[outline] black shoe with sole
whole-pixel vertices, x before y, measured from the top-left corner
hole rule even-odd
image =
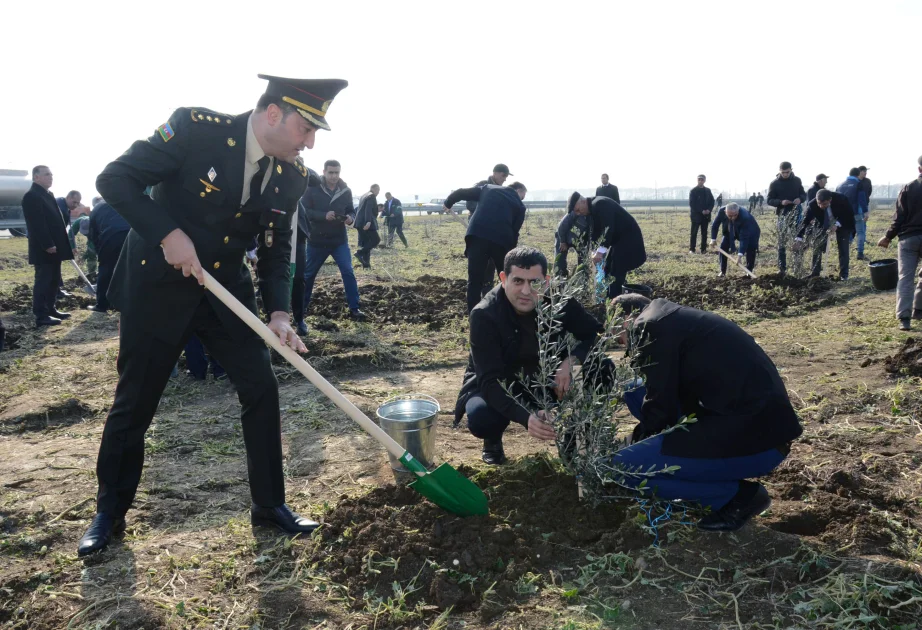
[[[366,321],[367,317],[360,309],[356,308],[357,309],[350,309],[349,318],[356,321]]]
[[[106,548],[114,535],[124,532],[126,523],[124,517],[115,517],[106,513],[97,513],[92,522],[78,543],[78,556],[82,557],[102,550]]]
[[[54,311],[51,315],[54,317],[59,319],[63,321],[64,320],[68,319],[72,316],[71,315],[70,313]]]
[[[502,465],[506,463],[507,459],[504,453],[502,438],[497,439],[484,439],[483,443],[482,460],[486,463],[492,465]]]
[[[306,336],[308,333],[308,328],[304,320],[297,321],[296,328],[297,334],[300,336]]]
[[[60,325],[63,321],[55,317],[49,316],[45,316],[36,320],[36,327],[49,326],[53,326]]]
[[[258,506],[254,504],[251,508],[251,524],[255,526],[273,527],[285,533],[293,534],[304,533],[309,533],[319,527],[319,523],[303,517],[295,513],[285,504],[272,508]]]
[[[739,530],[753,517],[768,509],[771,504],[771,500],[766,489],[762,484],[748,481],[741,481],[739,490],[730,502],[719,510],[702,518],[697,525],[699,530],[715,532],[730,532]]]

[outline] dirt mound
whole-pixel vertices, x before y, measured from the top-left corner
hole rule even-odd
[[[888,373],[905,376],[922,376],[922,342],[915,338],[911,337],[906,339],[902,347],[892,356],[886,357],[884,361],[884,370]]]
[[[519,461],[513,470],[483,472],[472,477],[490,496],[490,515],[466,518],[451,515],[421,498],[415,491],[401,486],[385,486],[359,498],[346,498],[326,516],[319,541],[313,552],[313,560],[328,573],[332,581],[344,586],[356,606],[374,608],[369,602],[393,598],[398,585],[409,606],[434,606],[441,610],[478,610],[487,619],[536,591],[552,575],[585,562],[588,553],[624,552],[648,546],[653,540],[628,518],[625,506],[609,504],[594,507],[578,499],[575,480],[556,469],[547,459],[536,457]]]
[[[790,307],[807,305],[826,306],[832,304],[835,298],[826,294],[833,286],[833,282],[827,278],[801,279],[779,274],[766,274],[754,279],[743,277],[718,278],[703,276],[672,276],[661,282],[652,281],[644,282],[654,289],[654,298],[662,297],[683,305],[708,310],[719,308],[751,311],[757,313],[779,313]]]
[[[396,323],[426,324],[430,330],[440,330],[455,320],[466,317],[466,281],[424,275],[411,284],[366,284],[360,290],[362,311],[366,313],[372,323]],[[334,320],[342,319],[349,315],[341,282],[316,285],[311,300],[308,314]]]
[[[80,423],[86,418],[94,416],[99,412],[76,398],[70,398],[58,403],[52,404],[36,409],[21,410],[14,408],[5,410],[0,417],[0,435],[38,431]]]
[[[27,312],[32,310],[32,286],[22,283],[14,285],[8,290],[0,293],[0,311],[9,312]],[[70,279],[65,281],[65,290],[72,292],[71,296],[57,299],[56,306],[59,310],[66,311],[70,309],[80,309],[95,303],[95,299],[84,291],[85,283],[80,279]]]

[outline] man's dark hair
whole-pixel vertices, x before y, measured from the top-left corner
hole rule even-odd
[[[867,172],[868,168],[862,165],[858,167],[859,172]]]
[[[391,193],[389,192],[385,192],[385,196],[391,196]]]
[[[822,189],[817,192],[816,199],[819,202],[824,202],[830,200],[832,197],[832,192],[826,189]]]
[[[525,185],[520,182],[516,182],[512,183],[509,187],[516,191],[520,190],[524,190],[527,191],[527,189]]]
[[[33,177],[39,174],[42,169],[50,170],[48,166],[42,165],[36,165],[32,170],[32,175]]]
[[[266,110],[268,106],[274,104],[281,109],[283,116],[283,121],[290,114],[296,112],[296,109],[291,105],[281,100],[281,97],[267,94],[263,94],[258,101],[255,110],[257,112],[261,112]]]
[[[69,198],[75,196],[82,196],[80,192],[76,190],[72,190],[67,193],[66,198]]]
[[[608,177],[610,176],[606,173],[604,173],[603,172],[602,177]]]
[[[620,307],[621,311],[624,316],[629,316],[640,313],[651,303],[651,299],[645,296],[635,293],[628,293],[615,297],[612,302],[612,306],[616,307]]]
[[[369,189],[370,192],[373,188],[377,187],[381,188],[377,185],[379,184],[372,184],[370,188]]]
[[[534,247],[526,246],[520,246],[513,249],[506,254],[504,261],[504,271],[507,276],[511,273],[511,267],[516,266],[525,269],[530,268],[535,265],[541,265],[542,275],[547,275],[548,265],[547,259],[543,253]]]
[[[329,167],[340,167],[341,169],[341,165],[337,160],[331,159],[327,160],[324,164],[324,169],[327,169]]]
[[[921,168],[922,166],[922,157],[921,155],[918,159],[918,163]]]
[[[781,170],[785,170],[792,169],[792,167],[791,163],[787,161],[784,161],[780,163],[779,169]]]
[[[859,169],[856,167],[852,167],[849,172],[849,176],[857,177],[860,173]]]

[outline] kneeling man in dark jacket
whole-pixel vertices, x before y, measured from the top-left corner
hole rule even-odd
[[[488,293],[470,313],[470,358],[455,410],[455,426],[467,414],[471,434],[483,439],[483,462],[497,465],[506,462],[501,436],[512,421],[521,424],[532,436],[542,440],[554,440],[556,436],[552,426],[544,421],[544,411],[532,413],[504,390],[500,382],[507,382],[513,391],[527,400],[530,395],[519,376],[529,377],[539,372],[539,335],[547,335],[549,331],[539,330],[536,309],[538,300],[543,298],[549,282],[547,258],[533,247],[518,247],[505,254],[503,269],[500,273],[501,284]],[[578,344],[564,357],[555,377],[555,388],[559,398],[570,388],[572,366],[584,360],[603,327],[595,318],[586,312],[576,299],[571,299],[563,306],[560,318],[560,329],[553,334],[560,338],[570,332]],[[484,211],[481,207],[474,216]]]
[[[632,470],[680,466],[676,472],[658,475],[646,483],[659,499],[696,501],[713,511],[698,523],[698,528],[709,531],[735,531],[772,503],[763,484],[746,480],[767,475],[787,457],[791,442],[803,432],[776,367],[755,340],[737,325],[717,315],[660,299],[652,300],[636,294],[626,294],[613,300],[625,312],[625,326],[637,342],[631,361],[644,376],[645,386],[625,394],[625,403],[640,422],[634,432],[633,443],[613,457],[615,466]],[[694,422],[669,432],[683,416],[694,416]],[[621,340],[627,344],[628,331]]]

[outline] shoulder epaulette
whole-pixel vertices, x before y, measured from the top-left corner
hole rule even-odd
[[[209,123],[215,125],[231,125],[234,117],[232,116],[207,110],[197,109],[190,109],[191,120],[196,123]]]
[[[308,174],[308,170],[299,156],[295,160],[294,165],[303,177],[307,178]]]

